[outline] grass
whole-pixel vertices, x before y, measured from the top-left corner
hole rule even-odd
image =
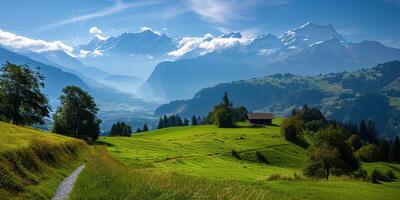
[[[300,174],[308,158],[307,150],[288,142],[281,137],[279,126],[270,126],[263,128],[250,128],[242,124],[240,128],[227,128],[221,129],[212,125],[188,127],[177,127],[162,129],[140,134],[136,134],[129,138],[125,137],[102,137],[99,142],[104,145],[112,155],[136,173],[143,177],[151,177],[151,174],[174,174],[170,177],[180,177],[184,180],[188,177],[192,180],[202,180],[213,184],[234,181],[258,191],[260,189],[273,197],[278,194],[280,198],[309,199],[362,199],[396,199],[400,194],[400,182],[386,183],[377,185],[368,182],[364,182],[346,177],[335,177],[328,181],[310,180],[303,177],[294,177],[294,174]],[[362,165],[369,172],[375,168],[385,171],[390,168],[400,179],[400,164],[375,163]],[[155,181],[151,183],[155,187],[163,187],[164,183]],[[170,183],[172,188],[178,188],[179,181]],[[188,199],[185,197],[175,196],[169,199]],[[280,125],[280,118],[273,122]],[[131,183],[133,188],[141,186]],[[219,199],[215,195],[211,198]],[[82,179],[82,185],[86,182]]]
[[[54,193],[59,183],[79,165],[82,164],[89,153],[89,146],[83,141],[50,133],[46,133],[32,128],[16,126],[6,123],[0,122],[0,199],[50,199]]]
[[[79,177],[70,198],[71,200],[124,199],[141,199],[145,200],[164,199],[261,199],[274,199],[281,198],[279,194],[244,184],[238,181],[219,181],[196,177],[182,175],[175,173],[164,173],[158,170],[135,168],[130,168],[113,158],[106,150],[99,148],[93,158],[89,161]]]

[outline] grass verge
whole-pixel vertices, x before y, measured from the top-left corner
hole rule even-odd
[[[22,127],[0,122],[0,199],[50,199],[54,193],[59,183],[68,175],[80,164],[84,162],[89,152],[89,146],[83,141],[75,139],[42,132],[31,128]]]

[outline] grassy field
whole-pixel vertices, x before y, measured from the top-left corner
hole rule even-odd
[[[17,126],[6,123],[0,122],[0,199],[50,199],[53,195],[59,183],[79,165],[83,163],[88,157],[90,149],[86,143],[80,140],[44,132],[31,128]]]
[[[279,126],[269,126],[265,128],[251,128],[244,125],[242,127],[221,129],[211,125],[205,126],[168,128],[135,135],[129,138],[119,137],[104,137],[100,139],[100,143],[104,144],[112,155],[124,164],[137,173],[145,180],[153,174],[175,174],[182,179],[209,181],[213,185],[218,182],[224,183],[235,180],[239,185],[251,187],[255,193],[261,192],[269,194],[267,199],[276,199],[276,194],[281,198],[308,199],[397,199],[400,194],[400,186],[399,182],[377,184],[350,179],[345,177],[335,177],[328,181],[306,179],[302,177],[295,178],[294,174],[300,174],[307,160],[307,150],[288,142],[281,137]],[[362,164],[370,172],[375,168],[385,171],[389,169],[393,170],[398,178],[400,175],[400,165],[382,163]],[[272,180],[268,177],[277,175],[289,180]],[[163,188],[163,183],[155,182],[153,186]],[[186,197],[177,197],[174,199],[189,199]],[[233,150],[237,152],[236,156],[232,155]],[[279,119],[273,122],[279,124]],[[132,180],[132,187],[136,187]],[[81,180],[83,186],[85,181]],[[217,199],[216,195],[211,197]],[[242,199],[240,196],[235,199]],[[152,172],[147,174],[143,172]]]

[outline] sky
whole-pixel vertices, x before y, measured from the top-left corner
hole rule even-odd
[[[174,37],[197,36],[202,36],[208,33],[215,35],[235,31],[239,31],[247,37],[253,37],[260,34],[272,33],[278,36],[286,31],[300,26],[308,22],[324,25],[331,24],[349,41],[358,42],[365,40],[374,40],[393,47],[400,47],[400,0],[245,0],[233,0],[229,1],[219,0],[34,0],[2,0],[0,16],[0,34],[12,34],[40,40],[38,44],[45,41],[55,41],[47,48],[69,48],[89,41],[95,35],[112,36],[127,32],[138,32],[141,27],[147,27]]]

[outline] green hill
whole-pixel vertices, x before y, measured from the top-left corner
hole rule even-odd
[[[77,183],[78,187],[73,191],[73,199],[83,199],[87,193],[92,195],[89,199],[113,199],[133,197],[144,199],[251,199],[385,199],[396,199],[400,194],[400,182],[376,184],[344,177],[333,177],[328,181],[307,179],[300,174],[308,158],[306,150],[283,139],[280,133],[280,118],[273,121],[278,125],[262,128],[251,128],[244,124],[239,128],[218,128],[212,125],[185,127],[177,127],[161,129],[128,137],[103,137],[99,140],[118,161],[103,151],[88,163],[87,167],[79,178]],[[375,168],[384,171],[392,169],[398,178],[400,174],[400,165],[383,163],[363,163],[362,167],[370,173]],[[90,183],[92,187],[82,187]]]
[[[17,126],[2,122],[0,122],[0,199],[50,199],[55,191],[59,183],[68,175],[80,164],[85,160],[89,152],[89,148],[87,144],[80,140],[44,132],[31,128]]]
[[[360,70],[351,72],[333,73],[324,75],[312,76],[300,76],[289,74],[279,74],[247,80],[237,81],[219,84],[213,87],[202,89],[191,99],[187,100],[175,101],[160,106],[154,113],[159,116],[166,114],[179,114],[184,117],[190,117],[193,115],[205,115],[219,102],[222,95],[227,92],[234,104],[245,106],[251,111],[256,110],[269,111],[282,116],[287,115],[295,107],[306,105],[319,108],[330,119],[358,122],[362,119],[374,121],[383,136],[390,137],[397,135],[400,131],[399,125],[400,117],[400,61],[394,61],[381,64],[373,68]]]

